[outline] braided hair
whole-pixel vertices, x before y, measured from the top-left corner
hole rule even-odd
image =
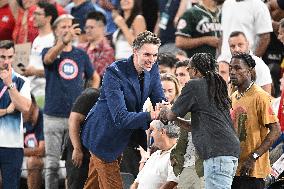
[[[247,64],[249,68],[255,68],[256,63],[255,62],[255,61],[250,54],[244,53],[237,53],[233,55],[232,58],[233,60],[233,58],[237,59],[241,59]]]
[[[255,61],[251,55],[247,53],[237,53],[233,55],[231,60],[235,58],[236,59],[240,59],[244,61],[251,70],[252,68],[252,72],[250,73],[252,73],[251,80],[254,81],[256,80],[256,74],[255,69],[254,69],[256,64]]]
[[[231,101],[228,94],[226,82],[224,80],[217,72],[217,66],[216,61],[211,54],[207,53],[195,53],[191,59],[190,63],[191,67],[192,67],[196,69],[203,75],[206,80],[208,87],[208,91],[209,101],[215,100],[214,101],[219,109],[229,109],[231,106]]]

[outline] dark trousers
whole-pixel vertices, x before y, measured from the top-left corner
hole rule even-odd
[[[232,186],[231,189],[263,189],[265,188],[265,184],[264,179],[260,178],[250,177],[239,176],[235,176],[233,180]]]
[[[21,168],[23,160],[23,148],[6,148],[0,147],[0,167],[2,178],[2,188],[5,189],[18,189],[20,184]]]
[[[82,164],[79,168],[74,166],[72,159],[73,147],[71,142],[69,138],[66,148],[66,167],[67,179],[67,183],[68,189],[82,189],[84,186],[86,179],[87,181],[89,168],[90,155],[89,151],[83,147],[83,153],[84,155]]]

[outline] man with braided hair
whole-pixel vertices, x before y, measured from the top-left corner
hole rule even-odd
[[[128,143],[135,136],[132,134],[136,133],[136,140],[140,140],[141,143],[146,142],[146,137],[145,132],[149,127],[151,121],[157,118],[159,111],[145,112],[141,112],[145,101],[149,97],[153,105],[160,102],[165,99],[161,85],[158,66],[156,62],[158,53],[158,49],[160,45],[160,39],[154,34],[148,31],[139,34],[133,42],[133,55],[127,59],[114,62],[106,69],[103,80],[99,99],[86,118],[82,133],[83,144],[91,153],[88,178],[83,189],[122,189],[122,180],[120,175],[119,162],[118,160]],[[142,144],[140,146],[147,146]]]
[[[252,76],[255,66],[255,61],[251,55],[243,53],[234,54],[231,60],[230,71],[230,79],[233,85],[237,87],[237,91],[232,94],[232,117],[240,142],[241,152],[237,172],[232,185],[232,189],[245,189],[250,188],[259,189],[263,189],[265,185],[264,180],[270,171],[270,166],[268,150],[279,136],[280,134],[280,129],[278,120],[271,107],[271,96],[260,87],[253,83]]]
[[[237,165],[240,151],[239,146],[239,141],[233,126],[229,111],[230,107],[230,101],[227,90],[226,83],[216,71],[216,60],[208,53],[196,53],[191,59],[188,68],[191,79],[183,88],[180,95],[170,110],[165,107],[163,107],[159,115],[161,120],[166,121],[175,121],[178,126],[191,130],[192,134],[192,140],[198,154],[204,161],[203,163],[204,167],[205,189],[220,188],[230,189]],[[182,120],[180,117],[184,117],[189,112],[191,112],[191,122]]]

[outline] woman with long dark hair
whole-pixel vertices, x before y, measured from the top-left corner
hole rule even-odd
[[[132,45],[133,41],[138,34],[146,30],[146,23],[144,18],[141,14],[141,1],[139,0],[121,0],[120,3],[121,9],[121,13],[120,15],[117,11],[113,11],[113,19],[118,28],[114,33],[113,36],[113,43],[115,47],[115,58],[118,59],[128,58],[132,53]]]

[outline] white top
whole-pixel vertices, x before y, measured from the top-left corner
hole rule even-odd
[[[250,45],[250,49],[254,52],[257,39],[257,34],[267,33],[273,31],[272,26],[271,17],[268,9],[266,5],[260,0],[245,0],[238,2],[235,0],[226,0],[222,7],[222,18],[221,23],[223,35],[221,54],[222,58],[230,55],[230,50],[228,42],[229,35],[234,31],[240,31],[244,32],[248,40]]]
[[[42,58],[42,50],[45,48],[52,47],[55,43],[55,38],[53,33],[51,33],[44,36],[37,36],[33,42],[31,50],[30,60],[29,61],[29,65],[31,65],[35,67],[37,69],[44,69]],[[41,78],[33,76],[31,76],[27,78],[29,78],[31,82],[31,92],[36,96],[40,95],[44,95],[45,91],[45,82],[46,84],[45,78]]]
[[[24,146],[24,140],[23,123],[22,114],[16,111],[13,113],[9,114],[0,117],[0,147],[15,148],[23,148]],[[21,96],[23,96],[28,99],[31,99],[30,92],[30,85],[29,80],[25,77],[13,71],[13,77],[18,77],[17,81],[15,84],[17,87],[17,83],[22,85],[22,86],[19,91]],[[1,99],[1,103],[7,103],[8,99],[4,99],[2,95]],[[6,90],[5,93],[8,93],[8,90]],[[7,104],[7,108],[8,106],[10,104]]]
[[[135,182],[139,183],[138,188],[139,189],[158,189],[164,184],[168,181],[172,181],[178,183],[178,179],[175,175],[173,171],[173,168],[170,163],[170,154],[171,150],[177,145],[174,145],[171,149],[167,151],[163,151],[159,150],[152,154],[140,172],[135,180]]]
[[[116,30],[113,35],[113,43],[115,47],[115,59],[118,60],[128,58],[133,54],[133,51],[131,46],[128,42],[124,35],[121,32],[119,36],[118,37],[118,32],[121,30]]]
[[[256,63],[255,67],[256,75],[256,79],[255,84],[259,85],[257,86],[262,86],[273,83],[272,82],[272,80],[269,67],[266,65],[262,59],[252,54],[251,55],[253,59],[254,59]]]

